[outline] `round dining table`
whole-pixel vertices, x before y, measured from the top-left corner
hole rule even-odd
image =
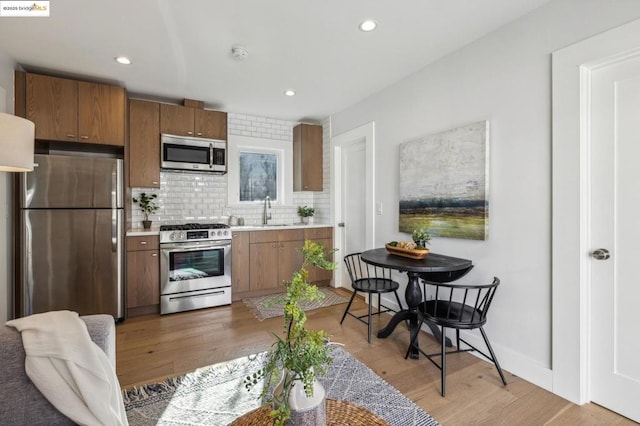
[[[405,300],[407,304],[407,309],[402,309],[394,314],[387,326],[377,332],[377,338],[386,338],[391,334],[399,323],[407,321],[412,336],[418,324],[418,309],[424,298],[419,283],[420,278],[426,281],[442,283],[456,280],[467,274],[474,267],[471,260],[434,253],[429,253],[424,259],[414,259],[390,253],[386,248],[377,248],[361,252],[361,258],[364,262],[372,265],[408,273],[408,281],[405,293]],[[414,359],[419,358],[419,348],[417,338],[416,344],[411,348],[410,357]],[[441,335],[439,328],[435,325],[427,322],[435,337],[440,341]]]

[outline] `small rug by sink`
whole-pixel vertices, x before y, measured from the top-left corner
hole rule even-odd
[[[255,372],[264,364],[265,352],[202,368],[186,375],[169,379],[164,382],[146,385],[122,392],[129,424],[133,426],[152,425],[227,425],[238,417],[260,406],[261,402],[258,398],[262,390],[258,385],[250,392],[245,389],[243,381],[246,376]],[[332,349],[333,362],[325,378],[320,378],[329,398],[350,401],[371,411],[394,426],[438,426],[437,422],[422,409],[342,348],[337,346]]]
[[[278,317],[283,315],[283,309],[285,301],[286,293],[279,293],[269,295],[242,299],[243,301],[251,310],[257,318],[261,321],[268,318]],[[348,299],[339,295],[333,289],[326,287],[322,287],[318,290],[325,296],[320,300],[300,303],[301,307],[306,311],[348,302]]]

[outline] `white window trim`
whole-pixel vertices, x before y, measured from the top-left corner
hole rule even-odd
[[[244,206],[257,204],[260,201],[242,202],[239,199],[239,152],[251,152],[273,154],[278,155],[278,200],[273,204],[280,205],[284,205],[291,204],[293,175],[292,166],[293,162],[292,141],[285,141],[268,139],[245,136],[229,135],[227,144],[227,160],[228,164],[227,168],[228,202],[228,206]]]

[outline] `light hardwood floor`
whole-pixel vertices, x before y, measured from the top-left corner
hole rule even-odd
[[[447,398],[440,397],[440,371],[423,357],[418,360],[405,360],[404,355],[409,337],[406,327],[398,326],[392,335],[385,339],[372,338],[372,344],[367,343],[365,325],[348,316],[341,326],[339,321],[346,305],[342,304],[308,312],[308,327],[328,331],[334,341],[343,343],[348,351],[444,425],[631,425],[635,423],[594,404],[577,406],[505,371],[508,386],[503,386],[493,364],[485,362],[470,354],[458,354],[447,357]],[[126,389],[136,385],[160,381],[169,376],[180,375],[200,367],[268,349],[273,341],[272,332],[281,333],[283,324],[282,317],[259,322],[242,302],[234,302],[231,306],[208,309],[164,316],[154,315],[132,318],[117,326],[117,373],[122,387]],[[439,346],[433,337],[422,332],[420,342],[430,352],[438,351]],[[383,315],[379,320],[374,318],[374,331],[385,325],[390,317]],[[355,310],[366,314],[366,305],[360,300],[354,302]]]

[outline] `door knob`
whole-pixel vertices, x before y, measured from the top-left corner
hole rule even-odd
[[[599,248],[601,249],[597,249],[592,252],[592,257],[597,260],[606,260],[610,258],[610,254],[608,250],[603,248]]]
[[[340,222],[339,224],[338,222],[338,227],[345,227],[345,223],[344,222]]]

